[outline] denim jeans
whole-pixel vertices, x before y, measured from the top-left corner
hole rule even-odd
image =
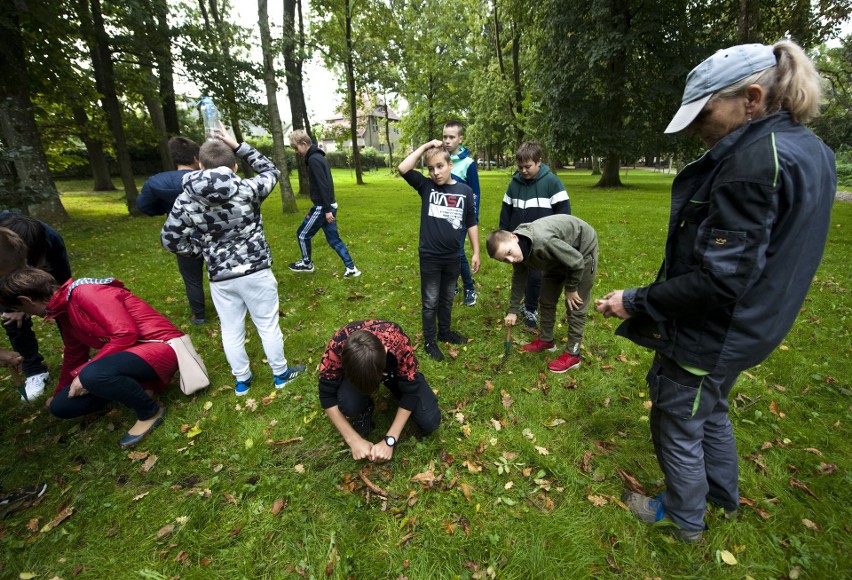
[[[188,301],[192,314],[197,318],[206,318],[204,289],[203,283],[205,263],[203,258],[178,255],[176,257],[179,271],[183,280]]]
[[[456,285],[459,275],[459,261],[457,257],[441,259],[421,256],[420,261],[422,313],[423,335],[425,341],[432,342],[436,341],[436,335],[443,335],[450,331],[451,327],[452,309]]]
[[[474,282],[469,262],[465,252],[465,242],[467,235],[467,230],[463,228],[460,243],[459,258],[460,274],[464,290],[467,291],[474,289]]]
[[[20,328],[18,328],[16,323],[4,324],[4,328],[11,344],[12,350],[19,353],[23,358],[22,365],[22,370],[27,377],[44,373],[48,371],[47,367],[43,364],[44,359],[39,350],[38,341],[34,333],[31,320],[28,318],[23,320]],[[11,310],[6,309],[2,309],[2,312],[11,312]]]
[[[303,260],[311,262],[311,239],[321,228],[325,235],[327,242],[339,256],[347,268],[354,268],[354,263],[346,246],[339,236],[336,220],[330,223],[326,219],[322,206],[316,206],[312,207],[297,230],[297,237]],[[337,209],[333,207],[332,214],[336,217]]]
[[[89,394],[68,398],[70,385],[66,385],[51,401],[50,412],[60,418],[75,418],[95,412],[111,402],[118,402],[134,411],[138,420],[148,420],[159,412],[159,405],[143,390],[142,383],[156,380],[158,376],[155,370],[140,356],[129,352],[120,352],[91,362],[80,371],[79,380]]]

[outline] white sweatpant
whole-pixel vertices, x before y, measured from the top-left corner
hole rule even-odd
[[[276,279],[269,268],[241,277],[227,280],[210,282],[211,297],[219,317],[225,354],[236,380],[247,380],[251,375],[248,356],[245,347],[245,316],[248,311],[260,337],[267,360],[274,374],[279,375],[287,370],[287,362],[284,354],[283,337],[279,324],[279,299]]]

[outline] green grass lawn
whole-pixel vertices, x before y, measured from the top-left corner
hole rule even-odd
[[[648,428],[648,394],[643,380],[652,354],[612,335],[617,323],[594,314],[587,325],[583,366],[562,376],[545,372],[546,355],[521,353],[517,348],[532,337],[517,328],[514,349],[501,372],[493,370],[503,352],[502,319],[508,304],[510,267],[483,257],[475,307],[454,306],[454,328],[474,340],[438,364],[422,352],[417,250],[420,198],[399,178],[371,172],[358,187],[349,171],[335,171],[340,232],[363,276],[344,280],[342,263],[320,235],[314,239],[314,274],[294,274],[285,266],[299,257],[294,233],[303,215],[281,215],[277,189],[265,204],[264,219],[281,294],[281,322],[289,361],[308,364],[309,374],[276,393],[258,338],[250,324],[248,344],[256,380],[249,397],[236,399],[215,323],[193,328],[174,258],[158,245],[162,218],[128,218],[120,193],[92,194],[90,182],[60,183],[70,220],[57,226],[67,242],[75,277],[113,275],[192,335],[211,372],[212,387],[189,399],[173,388],[164,397],[169,417],[136,451],[149,454],[135,461],[117,442],[135,419],[123,408],[93,420],[63,421],[50,417],[42,407],[22,404],[7,378],[0,393],[3,456],[0,460],[0,483],[5,489],[45,480],[50,485],[41,503],[0,522],[0,576],[10,578],[279,578],[559,578],[612,577],[831,578],[852,571],[852,453],[850,252],[852,204],[836,203],[826,255],[797,324],[781,346],[765,363],[743,374],[730,400],[740,456],[742,504],[737,522],[711,510],[703,543],[688,547],[637,521],[615,500],[626,487],[618,473],[636,477],[652,494],[662,487]],[[406,430],[391,464],[356,463],[323,413],[317,398],[316,369],[331,333],[348,322],[372,316],[399,321],[414,341],[423,372],[437,393],[445,417],[437,433],[419,442]],[[594,296],[650,282],[658,269],[667,222],[671,176],[631,169],[623,178],[628,189],[600,191],[587,173],[562,172],[576,214],[599,232],[601,262]],[[509,172],[482,173],[481,239],[495,227]],[[55,324],[37,321],[37,332],[55,379],[62,349]],[[395,409],[392,398],[380,400],[373,440],[384,434]],[[388,493],[387,500],[371,492],[359,476],[359,470]]]

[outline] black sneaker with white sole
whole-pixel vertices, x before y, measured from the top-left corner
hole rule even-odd
[[[314,267],[313,263],[309,261],[299,260],[299,261],[292,263],[288,266],[291,271],[298,272],[314,272]]]

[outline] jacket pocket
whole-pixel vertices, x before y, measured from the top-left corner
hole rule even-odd
[[[704,253],[704,265],[708,270],[723,274],[736,274],[739,262],[746,246],[747,234],[741,231],[733,231],[711,228]]]

